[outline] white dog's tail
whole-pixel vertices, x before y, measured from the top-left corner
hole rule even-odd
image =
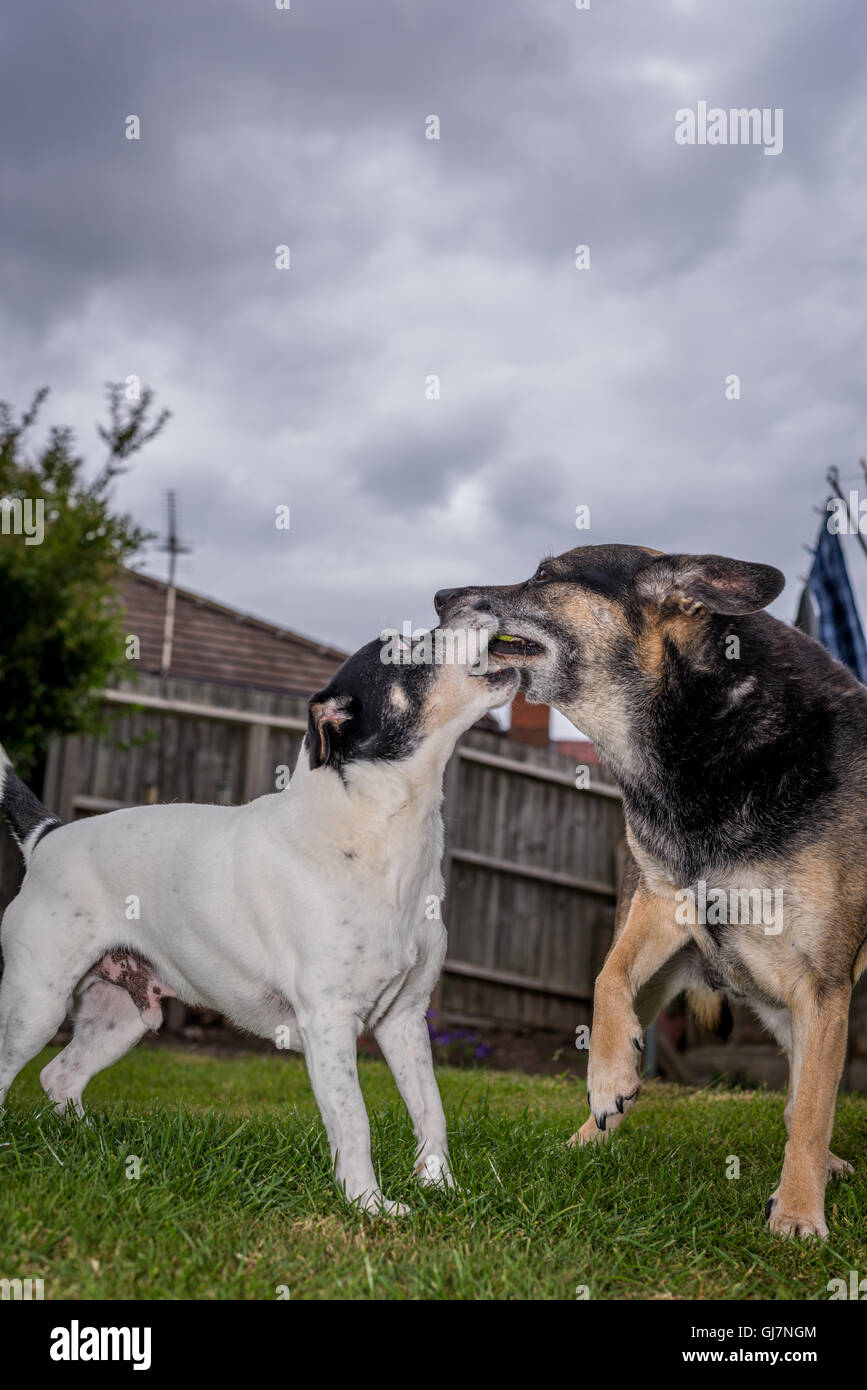
[[[36,846],[48,832],[63,824],[60,818],[53,814],[18,777],[6,752],[0,744],[0,807],[27,866]]]

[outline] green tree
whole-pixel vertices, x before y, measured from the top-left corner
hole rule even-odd
[[[9,404],[0,401],[0,736],[22,777],[39,774],[50,735],[93,731],[105,727],[97,692],[121,669],[128,670],[123,647],[122,617],[117,595],[120,566],[131,559],[150,536],[128,516],[113,513],[111,486],[129,458],[160,432],[170,413],[153,413],[153,393],[144,389],[138,400],[129,402],[121,384],[108,384],[108,423],[96,429],[109,452],[105,464],[89,482],[71,428],[53,426],[41,447],[29,450],[25,438],[35,425],[48,392],[44,387],[17,421]],[[38,541],[38,500],[43,502],[44,530]],[[20,532],[30,516],[31,539]]]

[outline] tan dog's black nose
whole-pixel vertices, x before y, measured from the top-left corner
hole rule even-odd
[[[450,604],[461,591],[457,589],[444,589],[437,592],[434,597],[434,606],[438,615],[441,615],[444,609],[450,605]]]
[[[463,603],[465,613],[471,610],[481,613],[491,612],[491,605],[489,599],[479,590],[472,588],[441,589],[434,595],[434,607],[441,618],[446,611],[454,608],[459,602]]]

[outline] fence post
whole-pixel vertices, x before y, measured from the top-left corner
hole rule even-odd
[[[242,794],[241,799],[244,803],[251,801],[266,789],[263,785],[264,766],[267,752],[270,729],[268,725],[256,723],[249,726],[247,730]],[[274,791],[273,785],[268,789]]]
[[[74,818],[76,796],[79,789],[79,766],[81,739],[77,734],[64,739],[62,753],[62,765],[57,801],[56,812],[64,822]]]

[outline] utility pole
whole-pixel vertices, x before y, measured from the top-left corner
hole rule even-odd
[[[167,517],[168,523],[166,544],[159,548],[163,553],[167,552],[169,556],[168,578],[164,619],[161,667],[162,697],[166,695],[166,683],[171,663],[173,639],[176,595],[175,580],[177,559],[178,555],[190,553],[190,548],[180,543],[177,532],[177,511],[175,491],[170,489],[167,493]]]
[[[164,553],[168,553],[169,558],[160,671],[160,698],[165,701],[168,696],[168,680],[171,666],[174,632],[176,593],[175,583],[177,558],[180,554],[189,554],[192,548],[181,543],[178,536],[176,493],[171,488],[167,493],[167,528],[166,543],[158,548]],[[161,711],[159,725],[158,772],[157,784],[150,799],[157,802],[165,787],[165,712]]]
[[[160,674],[160,697],[165,702],[168,697],[168,683],[172,659],[176,596],[175,580],[178,555],[190,553],[191,547],[182,544],[178,538],[176,492],[170,488],[167,493],[167,528],[166,543],[159,548],[169,556]],[[166,713],[164,707],[159,715],[158,778],[153,799],[158,800],[165,790],[166,748]],[[167,1032],[177,1035],[181,1032],[188,1018],[188,1007],[179,999],[167,999],[165,1016]]]

